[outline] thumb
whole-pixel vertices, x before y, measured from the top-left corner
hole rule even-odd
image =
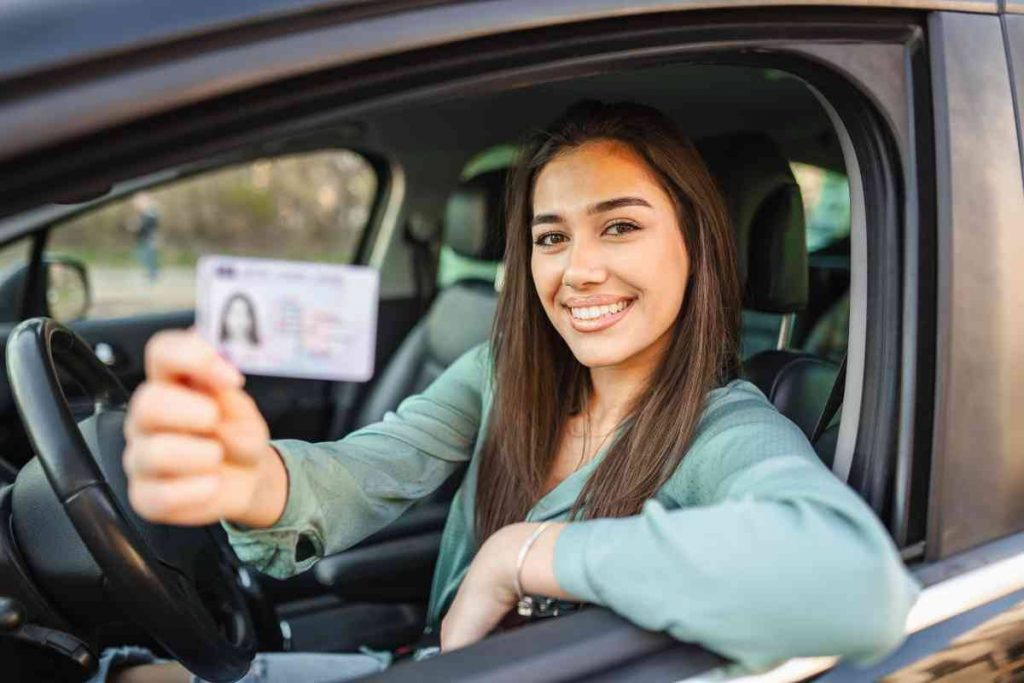
[[[216,393],[215,398],[220,409],[221,421],[218,430],[218,435],[225,447],[227,456],[237,462],[254,465],[265,451],[266,444],[269,440],[269,429],[255,402],[250,395],[240,389],[227,389]]]

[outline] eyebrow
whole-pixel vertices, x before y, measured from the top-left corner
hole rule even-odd
[[[638,197],[619,197],[598,202],[588,207],[586,212],[589,216],[610,211],[616,209],[629,206],[641,206],[649,208],[653,208],[649,202],[642,198]],[[550,213],[535,216],[531,222],[531,226],[554,223],[561,223],[565,222],[563,217],[557,214]]]

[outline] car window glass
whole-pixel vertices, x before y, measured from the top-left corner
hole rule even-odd
[[[806,164],[792,163],[792,169],[799,184],[804,201],[808,251],[810,255],[809,302],[798,327],[796,345],[803,350],[838,363],[845,354],[848,342],[850,305],[849,290],[850,267],[849,262],[850,200],[848,179],[844,174]]]
[[[30,240],[26,238],[21,238],[0,247],[0,277],[10,272],[11,270],[27,263],[29,256],[31,244]]]
[[[368,220],[379,183],[373,168],[363,156],[350,151],[325,151],[259,160],[206,173],[136,194],[55,227],[47,244],[47,253],[79,261],[87,268],[93,299],[86,317],[98,319],[190,309],[194,307],[195,263],[205,253],[342,263],[352,262]]]
[[[807,164],[793,162],[791,167],[800,189],[804,203],[808,253],[814,253],[850,236],[850,200],[848,178],[843,174]]]

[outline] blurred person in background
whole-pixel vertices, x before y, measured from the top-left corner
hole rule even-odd
[[[140,264],[145,270],[147,278],[150,282],[154,282],[158,277],[159,261],[157,238],[160,216],[155,202],[148,193],[143,192],[133,197],[132,206],[134,213],[127,221],[126,228],[135,238],[135,255]]]

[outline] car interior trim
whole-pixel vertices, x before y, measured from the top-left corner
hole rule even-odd
[[[904,193],[916,191],[914,176],[902,177],[898,132],[891,123],[895,115],[906,116],[905,104],[894,111],[891,100],[906,97],[905,90],[890,86],[877,90],[872,98],[858,97],[846,86],[851,82],[861,84],[866,78],[864,60],[870,57],[891,57],[883,44],[877,52],[869,49],[848,51],[834,66],[844,77],[808,74],[807,78],[826,96],[845,124],[837,131],[841,137],[844,129],[853,149],[857,166],[849,175],[858,179],[859,188],[851,182],[851,197],[861,196],[859,206],[863,209],[864,265],[867,276],[863,278],[866,293],[864,331],[855,341],[864,345],[864,365],[860,377],[860,395],[855,453],[847,481],[888,525],[891,507],[891,483],[896,454],[896,439],[899,417],[900,373],[891,369],[900,365],[902,306],[902,233],[904,229]],[[899,41],[905,47],[918,41],[917,29],[904,32]],[[901,69],[892,79],[902,79],[905,75]],[[856,245],[856,234],[851,234],[850,240]],[[853,316],[851,312],[851,324],[858,324]]]
[[[791,340],[796,314],[790,313],[782,316],[779,328],[779,333],[775,348],[779,350],[786,349],[789,345]]]
[[[389,165],[389,179],[384,206],[379,226],[373,239],[371,251],[367,261],[368,265],[379,270],[383,267],[388,249],[393,240],[393,236],[399,225],[406,192],[406,181],[404,171],[400,164],[392,161]]]
[[[842,481],[848,483],[855,453],[859,421],[854,417],[860,415],[865,364],[865,336],[867,332],[867,226],[865,220],[865,197],[857,155],[848,131],[840,116],[828,99],[814,87],[809,86],[828,115],[838,136],[842,150],[849,184],[851,229],[850,278],[850,313],[846,360],[847,366],[839,431],[832,468],[833,473]]]

